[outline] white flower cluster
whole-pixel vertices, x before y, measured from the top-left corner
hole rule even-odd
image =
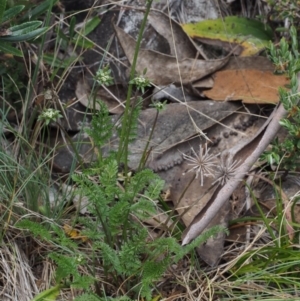
[[[39,121],[44,121],[47,126],[50,122],[58,121],[57,120],[62,117],[59,110],[56,110],[52,108],[47,108],[49,109],[44,109],[38,118]]]
[[[137,77],[135,79],[135,84],[137,85],[141,85],[148,84],[147,79],[145,77],[141,76]]]
[[[43,111],[41,115],[42,115],[46,118],[52,119],[56,119],[59,114],[59,111],[51,108],[46,109],[45,111]]]

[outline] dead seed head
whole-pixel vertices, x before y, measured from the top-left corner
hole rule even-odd
[[[229,180],[234,178],[236,174],[237,167],[239,166],[240,162],[241,161],[233,161],[233,156],[230,152],[226,151],[225,151],[221,153],[220,158],[220,163],[217,167],[217,172],[215,173],[215,177],[216,179],[212,184],[218,183],[222,185],[222,186],[226,184]]]
[[[201,186],[203,186],[203,182],[205,177],[214,177],[216,163],[217,163],[214,155],[213,154],[209,154],[210,148],[207,148],[207,144],[205,144],[203,148],[201,144],[199,147],[199,151],[200,152],[196,153],[193,148],[191,148],[192,154],[191,156],[184,154],[183,153],[183,158],[189,162],[191,162],[187,164],[191,166],[191,168],[186,172],[194,172],[196,173],[196,177],[197,179],[200,175],[201,182]]]

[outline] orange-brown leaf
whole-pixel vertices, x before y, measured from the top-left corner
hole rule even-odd
[[[229,70],[217,71],[215,74],[215,82],[213,88],[204,92],[206,96],[214,100],[224,101],[225,100],[241,100],[245,103],[256,103],[254,104],[271,103],[276,104],[279,100],[278,87],[285,87],[290,81],[283,75],[276,75],[269,71],[263,71],[251,69],[242,69],[240,70]]]

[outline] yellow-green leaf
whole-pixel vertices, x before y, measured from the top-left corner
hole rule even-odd
[[[55,301],[59,293],[61,288],[64,287],[61,285],[57,285],[53,287],[44,291],[39,294],[33,299],[30,301]]]
[[[197,23],[182,24],[183,30],[192,38],[200,39],[202,42],[222,47],[230,51],[236,47],[236,51],[235,54],[242,56],[250,56],[256,54],[265,48],[269,43],[273,36],[272,30],[270,28],[259,21],[241,17],[230,16],[222,19],[208,20]]]

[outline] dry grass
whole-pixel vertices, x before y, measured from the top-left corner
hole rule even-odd
[[[2,242],[0,250],[0,257],[1,255],[0,264],[1,277],[0,284],[0,292],[1,300],[6,301],[16,300],[21,301],[28,301],[32,299],[39,291],[36,281],[37,280],[30,265],[29,259],[28,258],[18,243],[17,243],[15,238],[11,238],[6,235]]]

